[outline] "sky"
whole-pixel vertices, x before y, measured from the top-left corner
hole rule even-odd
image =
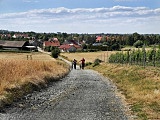
[[[57,33],[55,32],[78,33],[111,33],[128,34],[136,32],[142,34],[160,34],[160,0],[0,0],[0,29],[5,30],[25,32],[29,32],[29,31],[50,33],[52,32]]]

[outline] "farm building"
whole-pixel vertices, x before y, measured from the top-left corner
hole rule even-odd
[[[0,48],[5,49],[13,49],[24,50],[28,49],[25,47],[29,45],[29,42],[27,41],[12,41],[0,40]]]

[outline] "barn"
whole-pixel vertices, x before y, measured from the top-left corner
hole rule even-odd
[[[9,49],[13,50],[12,49],[24,50],[28,49],[25,47],[29,45],[29,42],[27,41],[10,41],[4,40],[0,40],[0,48],[5,49]]]

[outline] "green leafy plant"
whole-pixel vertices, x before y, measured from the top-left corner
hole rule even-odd
[[[94,64],[93,62],[93,67],[97,66],[98,65],[102,62],[100,59],[95,59]]]
[[[143,46],[143,42],[140,40],[137,41],[132,45],[137,48],[139,47],[142,47]]]
[[[58,48],[54,48],[56,49],[52,50],[51,55],[53,58],[58,58],[59,54],[60,54],[60,50]]]

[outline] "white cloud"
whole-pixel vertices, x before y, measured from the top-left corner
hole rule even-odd
[[[10,29],[22,31],[31,31],[31,30],[39,32],[51,32],[55,31],[74,32],[79,32],[81,33],[86,32],[90,33],[97,32],[105,32],[103,33],[112,32],[121,32],[119,33],[133,32],[137,31],[138,32],[158,33],[160,31],[160,27],[157,27],[157,24],[160,24],[160,8],[155,9],[151,9],[144,7],[131,7],[119,6],[115,6],[111,8],[82,8],[70,9],[62,7],[58,8],[42,9],[38,9],[32,10],[25,12],[16,13],[2,14],[0,16],[0,27],[4,29]],[[147,26],[148,30],[147,32],[145,28]],[[154,23],[150,21],[155,21]]]

